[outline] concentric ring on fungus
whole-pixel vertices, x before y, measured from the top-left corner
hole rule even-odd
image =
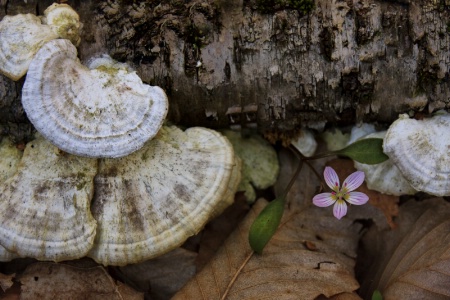
[[[151,139],[160,129],[168,111],[168,98],[160,87],[153,87],[142,83],[141,79],[124,64],[118,64],[109,59],[103,64],[96,64],[96,69],[90,69],[82,65],[78,59],[76,48],[68,40],[58,39],[49,42],[42,46],[31,63],[28,71],[22,93],[22,103],[28,117],[38,131],[47,139],[59,148],[73,154],[90,157],[107,157],[114,158],[127,155],[141,148],[147,140]]]
[[[0,184],[0,245],[13,254],[22,257],[31,257],[40,260],[60,261],[79,258],[85,256],[93,244],[95,233],[96,223],[90,212],[89,207],[93,194],[93,179],[97,169],[97,160],[71,155],[60,151],[43,138],[39,137],[27,144],[22,158],[15,174]]]
[[[450,114],[446,113],[436,115],[431,118],[420,120],[410,119],[407,115],[403,115],[390,126],[384,139],[383,150],[390,158],[400,170],[403,175],[416,190],[421,191],[437,196],[446,196],[450,195]]]
[[[104,265],[123,265],[140,262],[165,253],[179,246],[189,237],[199,232],[212,217],[217,215],[233,202],[234,194],[240,180],[240,170],[231,145],[226,138],[217,132],[203,128],[189,128],[185,132],[175,127],[163,127],[155,138],[148,142],[143,148],[128,156],[118,159],[102,159],[99,163],[99,170],[94,180],[95,192],[91,207],[92,213],[98,224],[94,245],[87,256]]]

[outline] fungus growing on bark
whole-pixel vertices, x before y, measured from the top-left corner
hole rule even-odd
[[[78,46],[81,40],[80,33],[82,26],[81,22],[79,20],[79,16],[76,11],[72,9],[68,4],[64,4],[52,3],[44,12],[44,16],[42,19],[43,24],[50,26],[55,33],[61,38],[70,40],[75,46]]]
[[[391,159],[378,164],[370,165],[361,163],[354,161],[354,164],[356,169],[365,173],[365,181],[368,188],[385,194],[398,196],[407,194],[411,195],[417,192],[409,183],[402,174],[398,168]],[[368,134],[362,138],[384,138],[387,132],[385,131]]]
[[[0,186],[4,182],[9,178],[13,176],[16,171],[17,171],[18,165],[22,156],[22,152],[15,147],[12,142],[8,138],[4,137],[0,143],[0,158],[1,156],[0,165]],[[14,253],[7,250],[7,249],[0,245],[0,261],[9,261],[20,256]]]
[[[175,127],[163,127],[155,138],[150,141],[141,149],[126,157],[118,159],[101,159],[99,165],[99,171],[95,178],[95,196],[92,203],[92,212],[98,224],[94,246],[88,256],[105,265],[122,265],[139,262],[165,253],[181,245],[188,237],[198,233],[209,220],[231,203],[229,195],[234,195],[240,178],[231,144],[220,134],[212,130],[201,128],[189,128],[185,132]]]
[[[59,261],[83,257],[92,246],[95,233],[96,223],[90,212],[89,207],[93,192],[93,179],[97,169],[97,160],[74,156],[60,151],[43,138],[39,138],[27,144],[17,170],[15,174],[0,185],[0,244],[8,250],[22,257],[32,257],[41,260]]]
[[[29,119],[40,133],[60,149],[73,154],[91,157],[109,157],[114,158],[127,155],[139,149],[158,132],[166,116],[168,109],[168,101],[163,89],[143,84],[140,78],[127,65],[115,62],[111,58],[103,57],[91,62],[91,69],[82,65],[78,59],[76,49],[68,40],[58,39],[47,43],[38,51],[30,65],[22,93],[22,103]]]
[[[384,139],[383,150],[390,158],[408,181],[416,190],[425,192],[433,195],[440,196],[450,195],[450,114],[445,113],[436,115],[431,118],[420,120],[410,119],[407,115],[403,115],[390,126]]]
[[[1,73],[13,80],[19,80],[27,71],[30,63],[37,51],[48,41],[59,38],[67,38],[77,45],[80,40],[80,31],[81,25],[78,14],[69,6],[65,4],[53,4],[45,10],[43,19],[31,14],[21,14],[13,16],[5,16],[0,23],[0,69]]]

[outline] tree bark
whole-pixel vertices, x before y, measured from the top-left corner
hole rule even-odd
[[[309,1],[275,0],[186,0],[139,1],[123,0],[102,1],[66,1],[79,12],[84,28],[83,38],[78,52],[83,62],[96,55],[108,53],[115,59],[132,64],[144,82],[163,87],[169,96],[170,105],[169,120],[186,126],[227,127],[257,127],[262,131],[290,132],[304,126],[321,129],[328,123],[347,124],[364,121],[393,122],[399,113],[431,112],[450,107],[450,0],[400,0],[396,1],[364,0],[314,0],[314,7],[310,12],[294,8],[296,3],[305,3]],[[0,82],[0,119],[2,124],[21,123],[24,117],[20,115],[20,83],[15,83],[3,77]],[[27,1],[27,7],[20,1],[0,1],[4,13],[12,14],[26,10],[42,12],[52,1]]]

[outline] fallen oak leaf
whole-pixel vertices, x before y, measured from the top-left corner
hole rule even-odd
[[[400,207],[400,214],[398,220],[398,229],[390,231],[379,231],[376,227],[372,227],[363,238],[362,262],[371,262],[371,266],[365,265],[359,268],[364,279],[360,294],[368,298],[376,288],[382,293],[384,299],[449,299],[450,293],[450,204],[441,198],[435,198],[419,202],[412,199]]]
[[[73,300],[82,299],[116,299],[120,300],[125,299],[143,299],[143,295],[136,292],[132,293],[130,289],[126,289],[126,296],[121,294],[116,284],[103,267],[80,268],[65,264],[40,262],[29,265],[23,273],[17,278],[21,283],[21,299],[69,299]]]
[[[247,238],[249,228],[258,214],[268,202],[264,200],[258,200],[246,218],[230,236],[219,250],[216,256],[182,289],[171,299],[229,299],[264,298],[269,299],[280,298],[313,299],[322,294],[328,297],[344,292],[352,293],[359,285],[353,275],[353,267],[360,226],[349,220],[338,221],[319,208],[311,207],[300,212],[287,210],[279,229],[272,239],[267,245],[263,255],[254,254],[249,246]],[[306,247],[306,242],[310,247],[312,242],[317,248],[311,250]],[[329,226],[335,231],[323,230]]]
[[[4,293],[7,289],[9,289],[13,284],[13,280],[12,280],[15,276],[15,274],[6,275],[1,273],[0,274],[0,287]]]
[[[128,265],[121,267],[113,268],[117,271],[115,275],[122,281],[139,291],[144,292],[144,296],[153,300],[168,299],[176,293],[196,272],[195,262],[197,254],[191,251],[181,248],[177,248],[156,258],[145,261],[140,263]]]

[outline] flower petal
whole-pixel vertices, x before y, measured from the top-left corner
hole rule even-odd
[[[334,200],[333,200],[331,196],[333,194],[329,193],[322,193],[313,197],[313,204],[319,207],[326,207],[331,205],[336,201]]]
[[[333,168],[327,166],[324,171],[324,178],[327,184],[330,188],[336,192],[339,192],[340,188],[340,184],[339,179],[337,174]]]
[[[352,204],[357,205],[362,205],[366,203],[369,199],[369,197],[365,194],[361,192],[350,192],[349,195],[348,199],[346,199],[346,201]]]
[[[347,212],[347,206],[345,202],[346,201],[341,200],[337,200],[333,208],[333,213],[334,215],[337,219],[341,219],[344,215],[345,216]]]
[[[365,176],[364,172],[360,171],[358,171],[349,175],[345,180],[342,187],[347,189],[347,191],[352,191],[359,187],[363,182],[365,178]]]

